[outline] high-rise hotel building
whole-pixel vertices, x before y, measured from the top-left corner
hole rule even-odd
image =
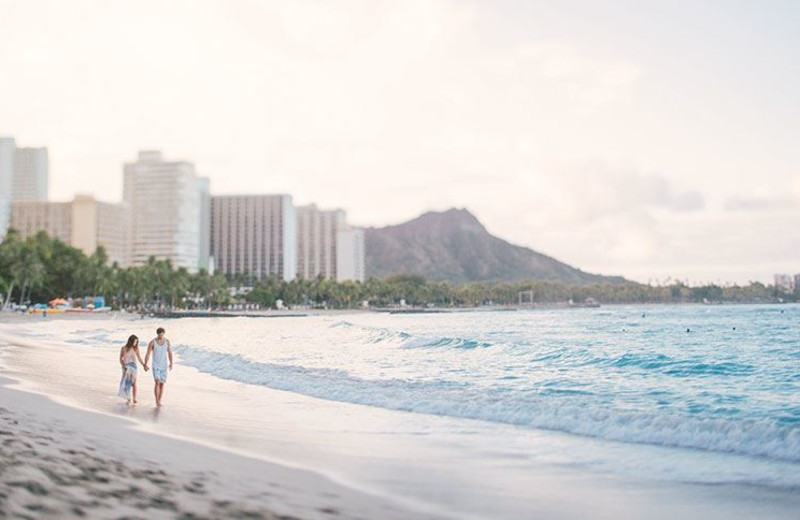
[[[50,236],[79,249],[89,256],[100,246],[104,247],[111,263],[125,264],[125,259],[124,214],[122,205],[99,202],[90,196],[78,195],[72,202],[37,202],[33,201],[13,202],[11,210],[11,226],[19,232],[24,239],[44,230]]]
[[[211,201],[211,250],[215,271],[230,275],[242,274],[258,280],[268,276],[274,276],[286,281],[294,280],[296,273],[296,214],[291,195],[232,195],[230,196],[212,196]]]
[[[320,276],[341,281],[348,280],[364,281],[365,277],[364,260],[365,255],[363,230],[349,226],[346,221],[346,214],[342,209],[328,210],[321,210],[314,204],[297,208],[297,227],[298,275],[306,279],[312,279]]]
[[[141,265],[146,263],[151,256],[161,260],[170,260],[174,268],[183,267],[193,272],[208,265],[208,227],[210,223],[207,210],[209,193],[208,180],[196,176],[194,164],[186,161],[165,161],[160,151],[140,151],[136,162],[124,164],[123,202],[126,214],[126,255],[129,265]]]
[[[350,280],[363,282],[366,278],[365,257],[365,229],[347,226],[337,232],[336,257],[337,266],[336,277],[338,281]]]
[[[320,210],[315,204],[297,207],[297,227],[298,275],[309,280],[319,276],[335,279],[337,266],[336,259],[337,231],[345,225],[346,215],[343,210]]]
[[[14,160],[14,180],[12,190],[12,201],[46,201],[48,193],[48,153],[47,148],[42,147],[38,148],[16,148]]]
[[[198,180],[198,185],[200,192],[199,198],[200,226],[200,233],[199,242],[200,252],[198,268],[214,271],[211,263],[210,250],[211,246],[210,242],[211,236],[211,205],[210,180],[206,177],[200,177]]]
[[[13,139],[0,137],[0,238],[4,237],[7,231],[10,221],[11,199],[11,194],[13,182],[15,144]]]
[[[10,223],[11,209],[11,203],[19,201],[35,201],[42,202],[47,200],[48,186],[48,174],[49,170],[47,147],[31,148],[17,147],[14,139],[0,137],[0,238],[5,235]]]

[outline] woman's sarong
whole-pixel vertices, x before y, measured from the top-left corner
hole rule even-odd
[[[128,400],[132,400],[132,391],[133,385],[136,381],[137,377],[137,366],[135,362],[131,362],[126,364],[123,370],[118,392],[118,395],[122,398]]]

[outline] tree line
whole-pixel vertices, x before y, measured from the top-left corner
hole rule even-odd
[[[123,268],[116,263],[110,264],[105,250],[101,246],[90,256],[42,232],[23,240],[15,230],[10,229],[0,246],[0,301],[4,306],[10,303],[45,303],[59,297],[76,298],[103,296],[108,304],[118,308],[218,307],[229,303],[228,280],[222,275],[210,275],[203,270],[193,275],[184,268],[174,268],[169,261],[150,259],[145,265]]]
[[[629,303],[754,302],[797,301],[797,295],[779,292],[776,287],[755,282],[742,286],[721,286],[715,285],[691,286],[678,282],[671,285],[657,286],[634,283],[586,285],[573,285],[548,281],[505,282],[456,284],[444,281],[429,281],[419,276],[405,275],[359,282],[317,278],[309,280],[298,278],[287,282],[272,276],[255,281],[244,275],[226,276],[218,273],[213,275],[204,270],[192,274],[183,267],[176,268],[167,260],[151,259],[142,266],[124,267],[109,263],[108,256],[102,246],[91,256],[41,232],[24,240],[14,229],[9,231],[0,245],[0,304],[45,303],[59,297],[76,298],[104,296],[107,304],[117,308],[150,310],[167,309],[220,309],[235,304],[253,304],[263,308],[273,308],[278,305],[335,308],[358,308],[365,304],[375,307],[390,307],[404,304],[417,307],[451,307],[518,304],[522,292],[524,303],[545,304],[592,299],[602,303]]]

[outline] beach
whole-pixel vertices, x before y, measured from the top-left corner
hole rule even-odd
[[[730,359],[712,365],[670,361],[672,343],[682,352],[708,341],[703,328],[726,327],[742,313],[757,313],[769,328],[785,315],[770,309],[717,309],[692,327],[700,331],[696,337],[663,332],[698,314],[698,309],[649,309],[657,317],[636,326],[632,309],[396,316],[364,314],[281,318],[97,319],[18,318],[0,325],[0,346],[3,467],[0,483],[2,510],[18,517],[158,518],[490,518],[494,519],[663,518],[795,518],[800,506],[800,475],[795,426],[763,428],[758,421],[676,418],[676,412],[639,404],[657,387],[662,404],[668,382],[677,377],[674,392],[694,384],[687,367],[700,371],[697,387],[712,391],[717,376],[722,386],[753,376],[750,361]],[[140,372],[140,404],[128,408],[115,394],[119,373],[116,354],[129,331],[145,336],[164,325],[176,351],[176,368],[170,376],[163,410],[153,407],[151,375]],[[572,361],[569,344],[601,345],[598,359],[608,380],[611,366],[639,372],[653,364],[638,347],[636,359],[630,351],[644,339],[653,344],[660,364],[645,393],[611,380],[617,394],[601,386],[582,347],[576,375],[587,380],[580,389],[566,374]],[[759,414],[781,388],[749,397]],[[765,334],[756,327],[740,339],[746,344]],[[540,360],[533,370],[518,360],[531,354]],[[542,338],[540,347],[527,339],[528,332]],[[618,401],[636,391],[642,393],[628,403]],[[678,398],[699,401],[705,393]],[[619,337],[620,324],[633,332]],[[576,330],[591,330],[584,340]]]
[[[260,461],[188,442],[135,430],[129,421],[63,406],[44,396],[19,389],[10,379],[0,379],[0,518],[253,518],[276,519],[309,518],[408,518],[411,513],[389,503],[335,484],[314,473]]]
[[[244,456],[171,436],[143,431],[124,415],[135,408],[120,407],[111,413],[98,413],[57,402],[31,384],[4,376],[18,374],[4,366],[2,357],[11,346],[0,341],[0,518],[176,518],[197,519],[232,518],[275,519],[314,518],[435,518],[439,517],[403,508],[389,500],[368,495],[338,484],[317,473]],[[88,321],[99,324],[140,319],[93,315]],[[13,315],[10,322],[27,323],[39,317]],[[151,383],[147,378],[140,377],[141,392],[149,392]],[[151,406],[142,405],[148,415],[156,412]],[[67,315],[61,320],[88,319]],[[22,341],[24,347],[30,348],[32,343]]]

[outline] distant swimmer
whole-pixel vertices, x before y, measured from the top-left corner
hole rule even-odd
[[[687,328],[686,331],[687,333],[691,332],[689,328]]]
[[[732,329],[733,330],[735,331],[736,329],[735,325]]]

